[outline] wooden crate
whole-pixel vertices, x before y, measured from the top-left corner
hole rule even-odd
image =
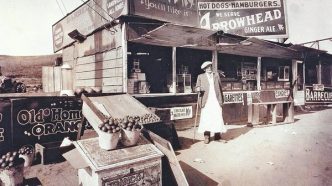
[[[55,67],[51,66],[45,66],[43,67],[42,68],[42,77],[43,91],[46,92],[53,92],[60,91],[62,87],[62,78],[61,67],[59,66]]]
[[[137,100],[128,94],[117,94],[115,95],[102,96],[92,97],[88,97],[82,96],[83,104],[82,111],[84,116],[89,122],[97,132],[101,132],[98,130],[98,125],[102,123],[106,116],[110,116],[113,118],[123,118],[127,116],[143,116],[147,114],[151,114],[155,118],[158,120],[154,122],[159,122],[161,119],[150,110]]]
[[[85,159],[89,166],[78,170],[79,181],[79,185],[156,185],[162,185],[161,170],[162,170],[161,163],[161,157],[164,155],[152,144],[146,143],[146,139],[142,137],[141,140],[140,145],[132,147],[109,151],[98,148],[98,138],[92,138],[84,140],[80,140],[74,143],[81,156]]]

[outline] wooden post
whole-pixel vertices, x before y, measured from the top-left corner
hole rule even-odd
[[[272,124],[278,123],[277,122],[277,104],[271,104],[271,118],[272,116],[271,120]]]
[[[176,84],[176,73],[177,75],[176,68],[176,47],[172,47],[172,85],[173,91],[172,89],[173,94],[176,94],[177,91],[175,90],[177,89]]]
[[[303,61],[303,89],[305,92],[306,79],[305,66],[305,61]]]
[[[126,23],[122,23],[121,32],[122,30],[122,38],[121,36],[122,42],[122,53],[123,65],[122,70],[123,68],[123,92],[126,93],[128,92],[127,87],[128,89],[128,71],[127,73],[128,65],[128,60],[127,56],[128,44],[126,38]]]
[[[257,77],[256,75],[257,83],[257,90],[259,90],[260,92],[261,88],[261,57],[258,57],[257,60]]]
[[[252,113],[253,111],[252,118],[252,124],[254,125],[255,124],[259,124],[259,106],[260,108],[259,104],[253,104],[253,105],[252,109],[253,107]]]
[[[293,99],[297,98],[295,97],[297,92],[298,78],[298,70],[297,72],[298,68],[297,70],[298,66],[298,62],[296,60],[292,60],[292,78],[293,76],[291,83],[292,86],[290,87],[293,88],[289,91],[293,91],[291,93],[292,96],[293,94]]]
[[[283,116],[284,122],[290,123],[294,122],[294,103],[292,102],[288,103],[283,103]]]
[[[318,65],[318,69],[317,74],[318,84],[322,84],[322,66],[321,61],[319,58]]]
[[[252,123],[253,108],[253,105],[251,104],[252,105],[248,105],[248,125],[246,126],[252,126],[251,122]]]
[[[215,50],[213,51],[212,52],[212,68],[214,72],[219,72],[217,71],[218,69],[218,52],[219,51]]]

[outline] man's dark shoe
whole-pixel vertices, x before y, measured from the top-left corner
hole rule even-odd
[[[206,135],[204,135],[204,143],[207,144],[210,142],[210,136]]]
[[[221,140],[221,134],[219,133],[215,133],[214,138],[214,140],[218,141],[216,140]]]

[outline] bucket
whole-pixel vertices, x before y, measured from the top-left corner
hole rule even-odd
[[[22,154],[19,154],[19,157],[23,159],[24,159],[24,167],[28,167],[31,166],[34,160],[35,155],[35,151],[33,147],[34,146],[28,145],[26,145],[20,148],[22,149],[19,150],[26,148],[28,148],[30,152],[26,152]]]
[[[0,169],[0,185],[8,186],[12,186],[23,185],[23,177],[24,165],[23,160],[20,164],[10,168],[6,168]]]
[[[121,131],[121,143],[125,146],[131,146],[136,145],[140,136],[141,130],[135,130],[131,131],[123,129]]]
[[[99,135],[99,144],[100,148],[104,149],[105,150],[111,150],[116,148],[119,140],[120,132],[112,133],[100,132]]]
[[[31,166],[34,160],[34,154],[22,154],[24,155],[20,154],[19,157],[23,159],[24,159],[24,167],[28,167]]]

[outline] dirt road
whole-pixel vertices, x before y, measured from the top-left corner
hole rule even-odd
[[[228,132],[222,136],[223,141],[213,141],[209,144],[204,144],[202,134],[195,135],[200,139],[192,144],[193,130],[178,131],[179,138],[183,149],[176,151],[178,159],[191,186],[212,186],[217,185],[230,186],[255,185],[253,186],[293,185],[332,185],[332,106],[331,108],[313,112],[296,114],[296,123],[273,126],[268,126],[256,128],[247,127],[242,125],[227,125]],[[64,162],[50,165],[37,165],[25,170],[25,178],[32,183],[40,182],[43,185],[77,185],[78,182],[77,171],[70,166],[68,162]]]
[[[253,185],[257,186],[276,185],[332,185],[332,108],[322,110],[313,112],[296,114],[296,123],[273,126],[269,126],[257,128],[252,128],[244,126],[228,126],[228,132],[221,137],[225,140],[219,141],[213,141],[207,145],[200,141],[193,144],[191,139],[193,135],[193,130],[177,132],[180,137],[183,150],[179,150],[177,156],[191,185],[216,185],[231,186]],[[198,134],[200,140],[203,140],[202,134]]]

